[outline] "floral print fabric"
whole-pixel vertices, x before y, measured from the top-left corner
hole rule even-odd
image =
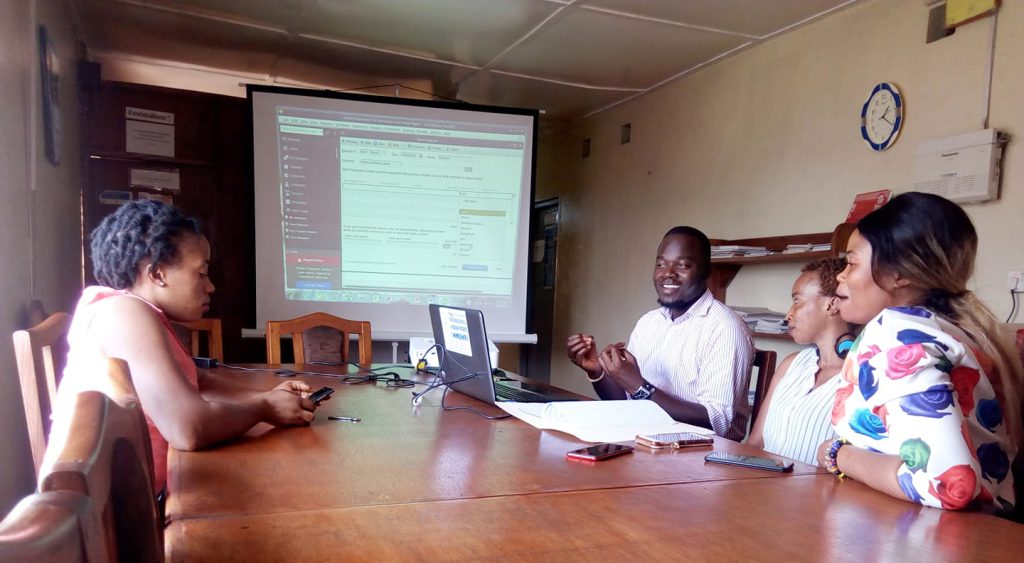
[[[831,420],[838,435],[857,447],[900,457],[904,461],[897,474],[899,485],[910,501],[951,510],[965,508],[974,500],[1008,510],[1013,505],[1014,497],[1010,465],[1015,454],[1003,426],[1002,410],[986,373],[992,373],[992,363],[962,330],[924,308],[888,308],[867,324],[844,363]]]

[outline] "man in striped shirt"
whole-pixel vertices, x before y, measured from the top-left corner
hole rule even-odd
[[[567,341],[568,358],[585,371],[601,399],[649,399],[655,401],[676,420],[712,429],[725,438],[740,440],[745,434],[750,412],[747,396],[754,347],[745,324],[727,307],[715,299],[706,286],[711,271],[709,239],[698,229],[682,226],[667,231],[659,246],[653,276],[659,307],[645,314],[638,321],[626,346],[621,343],[607,345],[600,353],[592,335],[575,333]]]

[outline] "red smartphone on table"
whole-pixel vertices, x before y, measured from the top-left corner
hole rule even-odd
[[[634,448],[633,446],[611,443],[603,443],[574,450],[567,452],[566,457],[572,459],[591,461],[598,461],[607,459],[632,452]]]

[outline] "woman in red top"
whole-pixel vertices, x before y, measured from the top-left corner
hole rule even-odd
[[[313,418],[314,405],[306,399],[310,387],[301,381],[288,381],[268,391],[245,388],[205,373],[198,374],[190,355],[173,333],[169,321],[197,321],[208,308],[214,287],[209,278],[210,246],[194,219],[188,218],[175,208],[155,201],[143,200],[128,203],[104,219],[90,237],[95,276],[101,286],[86,287],[76,309],[69,335],[69,357],[58,395],[58,406],[85,390],[107,391],[105,380],[96,372],[97,360],[103,357],[122,358],[128,363],[136,391],[150,427],[154,458],[154,488],[160,490],[166,480],[166,458],[168,444],[179,450],[197,450],[241,435],[260,421],[279,426],[308,424]]]

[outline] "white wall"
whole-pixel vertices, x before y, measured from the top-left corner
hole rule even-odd
[[[67,16],[68,6],[64,0],[10,0],[0,3],[0,104],[0,197],[0,315],[0,335],[8,335],[19,328],[25,307],[34,299],[40,299],[48,311],[69,310],[81,288],[81,223],[79,209],[80,178],[78,110],[75,74],[76,40]],[[13,348],[9,336],[3,336],[7,343],[0,346],[0,382],[6,391],[0,395],[0,515],[5,514],[22,496],[34,490],[35,478],[29,450]],[[46,161],[42,132],[36,24],[46,24],[56,46],[61,64],[60,106],[63,135],[62,163],[55,168]]]
[[[592,332],[600,344],[626,339],[639,315],[656,306],[651,279],[654,253],[663,231],[677,224],[691,224],[720,239],[830,231],[844,219],[855,194],[884,187],[900,192],[912,189],[915,146],[928,140],[981,129],[992,18],[968,24],[946,39],[926,45],[927,9],[920,0],[877,0],[856,6],[755,47],[581,123],[555,137],[543,138],[539,194],[560,196],[564,210],[560,232],[554,349],[561,350],[568,334],[579,331]],[[1004,283],[1008,269],[1024,269],[1020,231],[1024,191],[1024,97],[1024,9],[1019,2],[1005,2],[999,16],[990,123],[1016,138],[1006,149],[1001,199],[993,202],[966,206],[979,231],[980,246],[973,288],[998,315],[1005,316],[1010,309]],[[897,83],[906,98],[906,124],[896,145],[879,154],[868,149],[859,134],[859,111],[872,86],[882,80]],[[799,265],[744,267],[728,290],[728,304],[763,305],[785,311]],[[555,353],[552,365],[552,383],[583,392],[591,387],[563,355]],[[619,146],[619,126],[632,123],[632,143]],[[583,138],[592,138],[591,158],[582,160],[578,149]],[[760,340],[758,347],[793,350],[774,341]]]

